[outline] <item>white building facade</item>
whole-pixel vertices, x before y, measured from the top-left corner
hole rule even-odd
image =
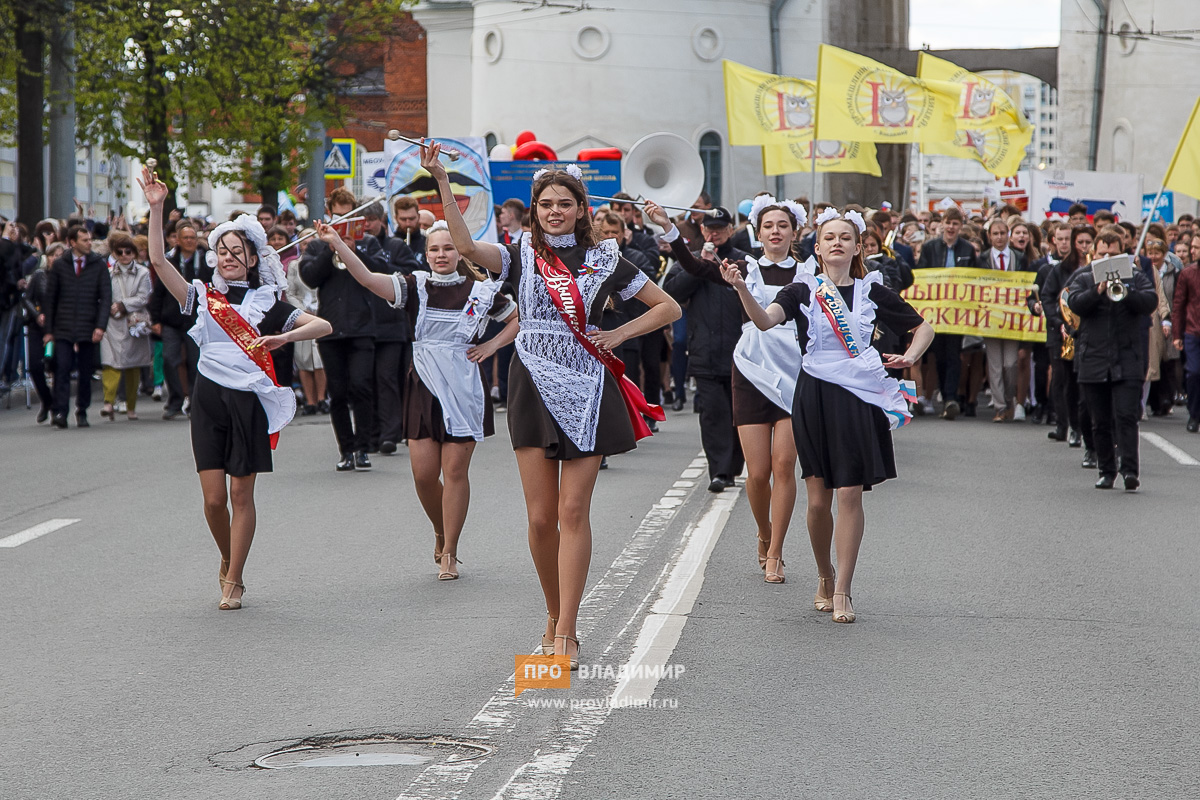
[[[760,148],[728,145],[721,61],[727,59],[772,72],[771,6],[778,7],[780,72],[799,78],[815,79],[818,46],[823,40],[853,49],[854,42],[845,41],[847,29],[877,40],[882,34],[906,42],[908,17],[905,0],[774,0],[606,0],[592,9],[561,13],[573,0],[546,9],[511,0],[424,0],[413,14],[428,33],[428,132],[434,136],[478,136],[510,145],[520,131],[531,130],[563,159],[573,159],[582,147],[617,147],[626,152],[641,136],[662,131],[678,134],[693,144],[706,162],[707,185],[720,203],[729,206],[762,190],[775,190],[775,179],[763,177]],[[812,193],[812,176],[800,174],[786,177],[785,192],[789,197]],[[817,197],[826,196],[825,178],[818,176]]]

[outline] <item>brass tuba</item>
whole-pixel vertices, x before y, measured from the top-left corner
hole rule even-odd
[[[1078,316],[1068,307],[1067,299],[1069,292],[1068,288],[1064,288],[1059,297],[1060,310],[1066,326],[1077,331],[1080,321]],[[1064,360],[1073,360],[1075,353],[1075,344],[1074,337],[1064,334],[1060,357]]]

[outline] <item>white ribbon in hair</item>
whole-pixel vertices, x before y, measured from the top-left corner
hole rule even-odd
[[[220,224],[208,235],[209,252],[205,259],[214,272],[212,281],[215,288],[222,293],[228,293],[228,286],[217,268],[216,249],[222,237],[227,233],[234,232],[242,233],[254,246],[257,252],[260,283],[264,286],[271,286],[278,290],[285,290],[287,285],[286,277],[278,254],[268,246],[266,232],[256,218],[248,214],[243,214],[232,220]]]
[[[860,235],[865,232],[866,228],[865,220],[861,214],[854,210],[847,210],[844,214],[840,213],[833,207],[827,208],[818,215],[815,221],[816,226],[819,227],[829,221],[836,219],[843,219],[853,224],[857,229]]]
[[[448,224],[443,220],[436,220],[430,228],[426,232],[426,236],[439,231],[444,231],[449,232]]]
[[[583,173],[579,166],[573,163],[568,165],[562,170],[583,184],[584,178]],[[543,175],[548,174],[551,170],[546,167],[535,172],[533,177],[533,181],[539,180]]]
[[[758,219],[763,209],[773,205],[788,209],[795,218],[797,230],[807,224],[807,212],[802,205],[791,200],[778,200],[769,194],[764,194],[757,197],[753,200],[751,210],[748,217],[751,226],[757,231],[758,225]]]

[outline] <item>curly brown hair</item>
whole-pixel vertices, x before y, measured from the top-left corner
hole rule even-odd
[[[548,259],[551,255],[536,211],[538,200],[543,191],[550,186],[564,187],[585,210],[588,206],[588,197],[586,188],[582,182],[563,170],[550,170],[533,182],[531,194],[532,212],[530,216],[530,243],[535,252]],[[590,248],[597,244],[590,214],[584,213],[576,219],[574,232],[577,244]]]

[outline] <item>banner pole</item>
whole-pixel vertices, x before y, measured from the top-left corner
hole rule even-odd
[[[1153,221],[1153,217],[1157,210],[1159,202],[1164,194],[1165,186],[1165,177],[1164,182],[1161,186],[1152,204],[1148,215],[1142,219],[1142,228],[1140,236],[1133,255],[1136,262],[1146,239],[1149,224]]]
[[[810,167],[812,175],[811,182],[811,187],[810,207],[818,202],[817,197],[817,178],[816,155],[816,146],[815,128],[813,138],[810,144],[810,157],[811,155]]]

